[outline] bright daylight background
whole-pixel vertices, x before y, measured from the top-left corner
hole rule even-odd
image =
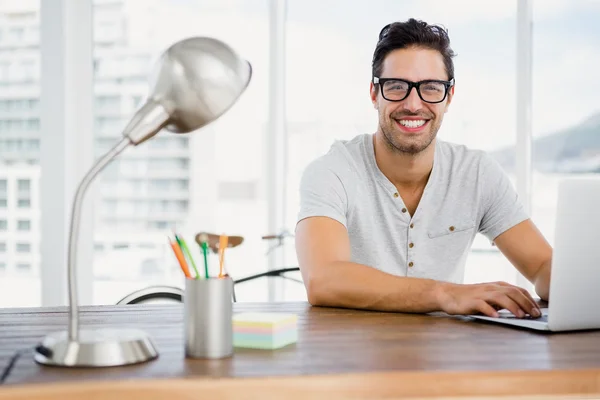
[[[226,253],[228,271],[236,278],[266,270],[268,244],[260,238],[267,233],[266,184],[266,147],[269,39],[268,0],[94,0],[94,132],[97,157],[117,141],[122,128],[146,94],[146,78],[153,61],[170,43],[190,35],[209,35],[226,41],[253,64],[254,76],[249,88],[239,103],[217,123],[191,136],[162,135],[138,148],[131,149],[103,173],[94,202],[94,304],[112,304],[130,292],[156,283],[182,286],[183,280],[165,238],[175,227],[189,242],[199,230],[245,236],[244,244]],[[293,233],[298,204],[298,183],[304,167],[314,158],[325,153],[335,139],[347,139],[376,129],[376,114],[369,102],[370,61],[380,28],[389,22],[413,17],[447,26],[455,52],[456,96],[440,132],[440,138],[491,151],[514,180],[514,146],[516,142],[516,0],[375,0],[288,0],[286,50],[286,123],[288,135],[286,210],[286,228]],[[570,173],[600,173],[600,80],[596,77],[600,67],[600,2],[596,0],[535,0],[533,32],[533,129],[534,133],[533,218],[552,243],[557,179]],[[39,0],[0,0],[0,307],[40,306],[40,243],[39,148],[43,138],[39,117],[40,69]],[[464,281],[515,280],[515,273],[502,256],[481,237],[476,240]],[[238,286],[238,301],[267,301],[267,283],[265,279]],[[287,280],[278,300],[305,300],[303,286]],[[297,264],[292,239],[285,242],[285,267]]]

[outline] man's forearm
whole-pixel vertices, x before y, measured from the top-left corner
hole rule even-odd
[[[548,261],[541,267],[534,280],[535,291],[539,297],[543,300],[548,301],[549,296],[549,292],[551,269],[551,261]]]
[[[306,283],[309,301],[312,305],[390,311],[422,313],[440,310],[439,292],[441,287],[441,283],[433,280],[395,276],[373,268],[350,262],[337,262],[321,267],[318,275],[310,277]]]

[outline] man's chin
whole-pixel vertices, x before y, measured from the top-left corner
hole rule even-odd
[[[402,137],[397,137],[390,141],[393,148],[398,151],[403,153],[415,155],[421,153],[429,147],[433,141],[433,139],[429,139],[428,135],[422,135],[425,137],[414,137],[408,138],[404,135],[398,135]]]
[[[424,151],[428,146],[419,145],[413,144],[415,145],[404,145],[397,149],[401,152],[405,154],[416,155]]]

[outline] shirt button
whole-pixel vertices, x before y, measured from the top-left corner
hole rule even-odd
[[[396,198],[400,197],[399,196],[399,192],[398,194],[397,192],[392,195]]]
[[[409,243],[409,248],[413,248],[414,246],[414,244],[413,243]]]
[[[450,231],[454,231],[455,229],[455,227],[454,226],[450,226],[449,229]]]
[[[407,211],[406,207],[405,209],[404,207],[401,211],[403,212],[401,213],[406,213]]]
[[[411,223],[410,226],[411,229],[414,228],[414,224]]]
[[[413,265],[413,262],[409,262],[408,265],[409,267],[413,267],[414,263]]]

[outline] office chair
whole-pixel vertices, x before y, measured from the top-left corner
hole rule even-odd
[[[117,305],[150,303],[183,302],[184,290],[178,287],[157,285],[141,289],[129,294],[117,302]],[[239,284],[263,277],[279,277],[291,280],[298,283],[302,283],[302,281],[283,275],[290,272],[300,271],[299,267],[289,267],[269,271],[234,280],[233,295],[233,301],[237,302],[235,291],[235,286]]]
[[[181,288],[169,286],[151,286],[136,291],[127,295],[116,303],[118,305],[130,304],[155,303],[174,302],[182,302],[184,292]]]

